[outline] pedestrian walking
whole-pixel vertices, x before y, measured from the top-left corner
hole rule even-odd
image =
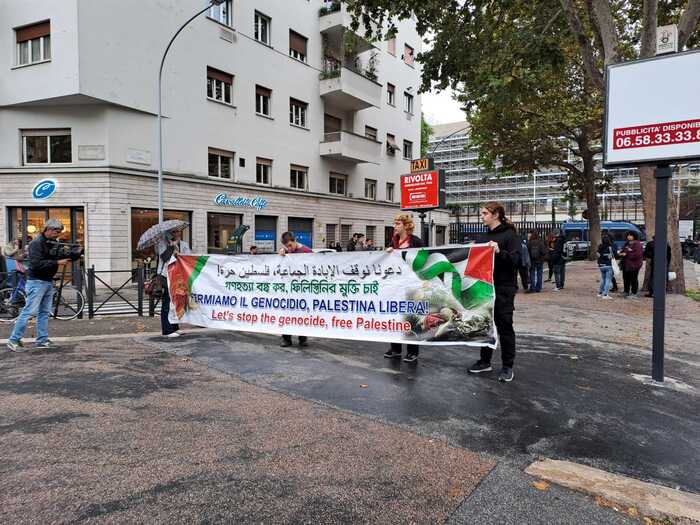
[[[171,338],[179,337],[181,334],[179,324],[174,324],[169,321],[170,303],[170,293],[168,283],[167,267],[170,260],[175,254],[187,255],[191,254],[191,250],[187,242],[183,240],[183,230],[179,229],[164,233],[162,238],[157,242],[156,249],[158,256],[157,274],[161,276],[162,287],[161,310],[160,317],[161,323],[162,335]]]
[[[614,272],[613,271],[614,250],[612,239],[609,234],[603,234],[602,241],[598,247],[597,254],[598,252],[598,266],[601,273],[601,281],[598,293],[598,297],[605,299],[610,299],[609,292]]]
[[[62,250],[57,249],[57,240],[64,228],[63,224],[55,219],[49,219],[44,225],[42,232],[28,246],[28,271],[26,289],[26,303],[15,322],[14,328],[7,344],[10,351],[17,352],[27,351],[21,341],[30,317],[36,317],[36,348],[51,348],[55,345],[48,339],[48,319],[51,312],[54,290],[52,281],[60,266],[67,264],[74,260],[78,260],[82,252],[71,251],[68,257],[64,255]]]
[[[421,239],[413,234],[416,227],[410,214],[398,214],[394,220],[393,227],[394,229],[391,241],[391,246],[387,248],[388,253],[394,250],[423,247],[424,245]],[[402,361],[413,364],[417,362],[419,354],[419,346],[414,344],[406,344],[406,355]],[[400,359],[402,355],[402,345],[399,343],[390,343],[390,349],[384,355],[385,358],[394,359]]]
[[[553,291],[559,291],[564,289],[565,284],[566,262],[567,258],[566,249],[566,239],[563,230],[557,230],[554,232],[556,236],[553,249],[550,254],[550,257],[552,262],[555,284]]]
[[[655,236],[653,236],[651,241],[647,243],[644,249],[643,254],[644,259],[647,259],[649,267],[649,273],[648,292],[645,297],[653,297],[654,275],[654,260],[655,240]],[[670,264],[671,258],[671,249],[670,244],[667,243],[667,268]]]
[[[288,254],[303,253],[313,253],[313,250],[297,241],[293,232],[288,231],[283,233],[281,239],[283,245],[278,252],[279,255],[284,256]],[[292,335],[283,334],[280,346],[285,347],[293,346]],[[298,345],[301,347],[305,347],[308,345],[307,336],[298,336]]]
[[[630,230],[626,235],[626,242],[619,254],[622,259],[623,269],[624,295],[628,298],[636,298],[638,291],[638,275],[643,263],[643,249],[636,232]]]
[[[501,353],[502,367],[497,380],[504,382],[509,382],[513,380],[514,376],[513,368],[516,350],[516,340],[513,325],[514,300],[517,289],[516,272],[520,259],[521,252],[519,239],[515,227],[506,217],[505,210],[502,204],[495,202],[488,202],[481,208],[481,220],[488,229],[479,242],[487,242],[495,250],[495,262],[493,274],[495,293],[494,321],[497,331]],[[487,347],[482,347],[480,359],[469,368],[468,372],[474,374],[492,371],[491,361],[494,350]]]
[[[519,274],[523,290],[528,291],[530,286],[529,281],[530,281],[529,277],[531,265],[531,261],[528,247],[526,238],[521,241],[521,254],[520,261],[518,265],[518,274]],[[517,277],[516,282],[517,284]]]
[[[542,291],[543,267],[548,254],[548,248],[543,240],[539,238],[539,233],[535,229],[528,231],[528,252],[531,260],[530,275],[530,287],[529,292],[534,293],[539,293]]]

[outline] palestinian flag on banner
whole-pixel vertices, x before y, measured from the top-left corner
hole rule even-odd
[[[178,318],[182,318],[189,306],[189,297],[191,293],[193,283],[201,273],[209,258],[208,256],[200,256],[178,255],[175,262],[168,266],[168,281],[169,291],[172,303],[175,307],[176,314]]]
[[[487,245],[473,245],[468,247],[436,249],[420,249],[415,252],[404,252],[403,257],[421,279],[428,280],[438,277],[451,292],[454,298],[466,309],[473,309],[491,304],[495,296],[493,280],[494,256],[492,248]]]

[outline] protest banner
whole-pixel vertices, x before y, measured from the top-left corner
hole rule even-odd
[[[171,299],[171,321],[207,327],[263,333],[434,345],[495,346],[493,269],[494,252],[487,244],[468,246],[402,250],[390,252],[315,253],[309,254],[220,256],[177,255],[168,266],[168,279]]]

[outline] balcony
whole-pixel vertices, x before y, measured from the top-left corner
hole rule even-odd
[[[328,6],[321,9],[319,13],[319,17],[320,31],[329,45],[341,44],[347,41],[346,33],[350,33],[354,35],[354,51],[359,54],[372,49],[373,45],[364,37],[365,31],[365,27],[361,22],[356,32],[351,29],[352,17],[347,11],[345,4],[341,2],[332,2]]]
[[[357,111],[373,107],[381,107],[382,86],[364,75],[345,67],[335,66],[337,67],[327,66],[321,75],[320,86],[320,95],[326,103],[345,111]]]
[[[347,131],[340,131],[338,132],[326,133],[320,145],[320,156],[326,158],[341,160],[353,163],[370,163],[379,164],[381,153],[382,143],[364,136]]]

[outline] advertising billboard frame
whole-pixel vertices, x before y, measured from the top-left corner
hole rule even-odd
[[[700,62],[700,49],[693,49],[683,52],[660,55],[653,57],[608,65],[606,69],[606,95],[605,100],[602,142],[603,150],[603,167],[607,169],[609,168],[632,167],[642,164],[673,164],[697,161],[700,160],[700,142],[697,143],[698,150],[697,154],[677,156],[672,155],[666,156],[658,156],[651,158],[644,157],[640,158],[621,161],[609,161],[608,156],[608,140],[609,132],[614,131],[609,129],[610,121],[610,110],[611,98],[610,94],[611,78],[610,71],[616,69],[638,65],[644,63],[653,63],[666,60],[672,60],[691,55],[697,55]]]

